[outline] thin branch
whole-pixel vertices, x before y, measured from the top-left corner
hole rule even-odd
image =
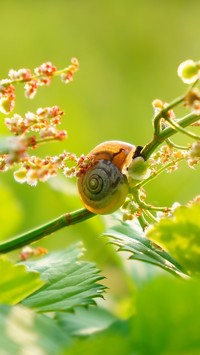
[[[177,106],[185,100],[185,98],[186,94],[185,94],[181,96],[172,101],[156,115],[153,119],[154,131],[156,136],[160,135],[161,132],[160,127],[160,121],[162,117],[166,116],[167,112]]]
[[[175,129],[179,132],[188,136],[191,138],[198,140],[200,140],[200,136],[199,136],[192,132],[185,130],[184,128],[179,125],[179,123],[169,117],[165,117],[165,120]]]
[[[141,227],[143,230],[144,231],[149,225],[144,216],[142,212],[141,215],[140,215],[137,217]]]
[[[69,66],[59,70],[57,70],[49,74],[50,75],[43,73],[36,74],[34,73],[30,75],[31,76],[27,78],[19,77],[21,78],[11,79],[6,79],[3,81],[1,83],[2,86],[7,87],[7,86],[13,84],[11,85],[22,83],[30,82],[30,81],[39,79],[45,77],[51,78],[57,76],[59,76],[66,73],[70,71],[72,67],[72,64],[69,65]]]
[[[159,145],[163,143],[166,139],[177,133],[177,130],[171,127],[167,127],[157,136],[158,135],[154,135],[153,139],[147,144],[145,145],[140,154],[145,160],[149,159],[152,154]],[[200,115],[198,115],[194,113],[191,113],[178,120],[178,122],[179,126],[184,127],[186,127],[199,120],[200,119]]]
[[[43,225],[14,238],[6,241],[0,244],[0,254],[5,253],[20,248],[36,241],[47,236],[60,229],[64,227],[79,223],[95,216],[96,215],[84,208],[70,213],[67,213]]]
[[[170,139],[168,138],[167,137],[166,142],[169,147],[177,148],[176,149],[180,150],[187,151],[189,150],[189,146],[182,146],[175,143]]]

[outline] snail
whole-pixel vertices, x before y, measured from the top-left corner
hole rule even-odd
[[[127,177],[126,177],[125,173],[132,160],[136,148],[131,144],[119,141],[107,141],[96,146],[87,156],[88,158],[93,157],[95,161],[90,165],[81,173],[77,180],[77,184],[80,197],[85,207],[92,212],[98,214],[108,214],[112,213],[122,206],[129,190]]]

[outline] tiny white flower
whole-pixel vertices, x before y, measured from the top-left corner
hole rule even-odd
[[[199,62],[196,62],[190,59],[185,61],[180,64],[177,71],[178,75],[184,83],[188,84],[192,84],[193,83],[197,80],[199,79],[199,75],[200,67]]]

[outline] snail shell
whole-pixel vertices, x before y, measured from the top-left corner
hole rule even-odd
[[[119,141],[109,141],[100,144],[93,149],[87,156],[90,157],[94,156],[94,164],[79,175],[77,182],[78,190],[82,201],[86,208],[92,212],[98,214],[108,214],[113,212],[119,208],[124,202],[129,189],[127,178],[125,173],[132,160],[136,148],[133,145]]]

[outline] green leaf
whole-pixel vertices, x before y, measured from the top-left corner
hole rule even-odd
[[[37,272],[29,271],[26,266],[22,265],[16,265],[11,262],[5,258],[0,258],[0,303],[11,305],[15,304],[21,301],[28,296],[43,286],[45,282],[40,279],[40,274]]]
[[[97,332],[96,334],[80,339],[76,339],[72,346],[68,347],[62,354],[73,355],[81,354],[88,355],[92,354],[93,355],[100,355],[104,354],[115,355],[132,355],[136,354],[132,345],[130,339],[132,335],[129,329],[129,325],[127,321],[118,321],[109,328],[101,332]]]
[[[130,335],[132,334],[132,346],[135,350],[135,354],[164,354],[169,355],[173,354],[196,355],[200,353],[200,291],[200,284],[198,280],[191,280],[185,281],[173,278],[164,277],[160,277],[146,284],[138,294],[136,305],[137,315],[131,319],[130,324],[131,328]]]
[[[53,355],[57,354],[64,346],[67,347],[70,342],[70,338],[62,328],[58,326],[54,320],[46,316],[35,313],[31,310],[21,305],[15,306],[6,306],[0,305],[0,354],[5,355],[7,354],[11,355],[32,354]]]
[[[141,261],[156,265],[173,274],[183,277],[188,277],[184,273],[182,268],[167,252],[147,238],[141,228],[140,228],[135,224],[129,224],[125,222],[118,221],[122,224],[118,224],[107,230],[104,234],[105,235],[110,237],[111,243],[119,247],[119,251],[125,251],[131,253],[130,259],[140,260]]]
[[[99,271],[93,263],[79,260],[83,250],[76,246],[72,246],[65,250],[52,253],[39,260],[26,263],[31,270],[35,270],[41,273],[41,276],[47,283],[37,292],[30,296],[22,303],[28,306],[35,308],[40,312],[55,311],[62,311],[71,310],[78,306],[87,306],[95,303],[93,298],[100,297],[105,288],[105,287],[97,283],[97,282],[103,278],[99,273]]]
[[[144,355],[148,354],[179,355],[198,355],[200,350],[200,283],[195,280],[181,280],[177,278],[171,278],[163,276],[152,280],[137,292],[136,309],[136,314],[127,320],[123,321],[119,320],[114,323],[108,328],[89,337],[80,340],[76,340],[63,354],[71,355],[82,354],[87,354],[100,355],[104,354],[115,355],[128,355],[133,354]]]
[[[106,310],[99,307],[91,306],[87,308],[77,308],[73,313],[69,313],[61,312],[57,313],[55,319],[62,328],[65,329],[66,333],[75,336],[87,336],[100,331],[109,327],[112,323],[116,321],[117,318]]]
[[[159,223],[154,225],[148,232],[148,237],[154,241],[158,242],[161,245],[175,258],[179,261],[181,265],[185,268],[188,273],[193,274],[199,275],[200,273],[200,206],[199,204],[195,204],[190,207],[186,207],[182,206],[176,209],[172,218],[162,219]]]

